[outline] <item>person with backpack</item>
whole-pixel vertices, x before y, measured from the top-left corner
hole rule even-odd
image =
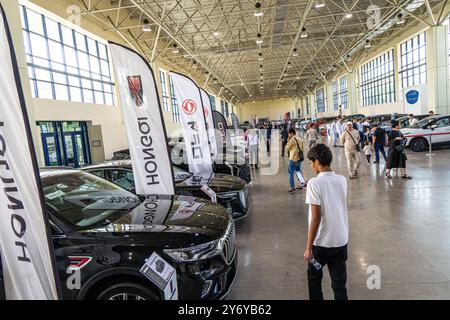
[[[360,156],[360,143],[359,145],[360,137],[359,132],[353,128],[353,123],[349,121],[346,126],[346,130],[343,133],[341,137],[341,144],[344,145],[344,148],[347,160],[348,168],[350,175],[350,179],[356,179],[358,175],[358,170],[361,161]]]
[[[297,175],[298,183],[297,189],[301,190],[305,187],[305,182],[303,178],[301,167],[302,162],[304,159],[304,144],[302,139],[296,136],[295,128],[290,128],[288,132],[289,139],[288,143],[286,147],[286,151],[289,152],[288,174],[288,178],[291,188],[289,192],[293,194],[296,192],[294,175]]]

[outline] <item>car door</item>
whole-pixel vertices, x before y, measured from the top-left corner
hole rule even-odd
[[[445,144],[450,143],[450,117],[444,117],[437,120],[430,125],[430,129],[432,129],[432,144]]]

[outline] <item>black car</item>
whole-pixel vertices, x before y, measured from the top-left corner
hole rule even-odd
[[[178,299],[221,299],[227,295],[235,279],[237,267],[237,251],[235,242],[234,223],[229,214],[221,206],[203,199],[175,196],[155,196],[141,197],[103,179],[82,171],[67,169],[45,169],[40,172],[46,206],[50,217],[50,224],[55,251],[57,268],[60,279],[64,299],[99,299],[103,300],[146,299],[155,300],[164,298],[163,292],[139,271],[151,254],[156,253],[177,270]],[[67,284],[69,267],[81,269],[80,288],[70,290]],[[0,262],[0,298],[4,299],[3,275]]]
[[[248,210],[248,190],[247,185],[244,180],[234,176],[216,173],[207,178],[194,175],[179,168],[174,165],[174,171],[176,187],[175,194],[204,198],[210,200],[210,197],[201,189],[203,185],[207,185],[216,192],[218,203],[227,209],[228,212],[232,215],[233,219],[238,220],[247,216]],[[135,186],[131,160],[122,160],[118,161],[110,161],[97,165],[93,165],[82,168],[82,170],[92,173],[116,184],[134,193],[135,193]]]
[[[251,182],[251,172],[250,167],[248,164],[248,159],[243,158],[242,156],[236,153],[221,153],[215,158],[213,165],[213,172],[217,173],[233,175],[242,179],[249,183]],[[169,148],[171,155],[171,159],[174,165],[186,171],[189,171],[188,161],[183,142],[174,142],[173,140],[169,142]],[[130,160],[130,153],[128,148],[114,152],[112,157],[108,159],[108,161],[119,160]]]

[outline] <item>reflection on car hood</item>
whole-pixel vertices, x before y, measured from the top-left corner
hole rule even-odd
[[[125,215],[106,226],[91,230],[88,232],[103,233],[176,233],[183,239],[182,234],[195,234],[200,237],[211,237],[215,239],[223,235],[231,218],[224,208],[219,205],[203,199],[185,196],[170,196],[157,195],[153,196],[148,196],[142,203]],[[120,206],[120,202],[115,205]]]
[[[201,187],[206,184],[217,193],[221,192],[236,191],[244,189],[246,185],[245,181],[237,177],[231,175],[216,173],[206,176],[194,175],[183,181],[176,184],[176,188],[195,187]]]

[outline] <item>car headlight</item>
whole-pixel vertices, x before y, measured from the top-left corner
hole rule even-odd
[[[213,257],[221,253],[221,250],[219,240],[209,242],[188,248],[172,249],[167,249],[163,250],[168,256],[176,261],[181,262],[192,262],[200,260],[205,260]]]
[[[223,193],[218,193],[216,197],[222,200],[233,200],[233,199],[238,197],[239,196],[238,192],[227,192]]]

